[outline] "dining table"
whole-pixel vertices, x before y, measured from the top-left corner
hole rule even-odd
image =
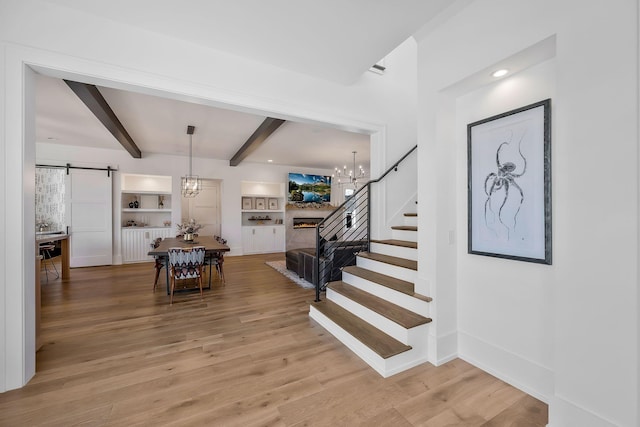
[[[208,289],[211,289],[211,271],[212,261],[215,256],[225,252],[231,251],[227,245],[220,242],[212,236],[197,236],[191,241],[185,241],[183,237],[169,238],[164,238],[157,247],[151,249],[148,253],[149,256],[162,259],[164,262],[166,277],[166,284],[167,294],[170,295],[169,266],[168,250],[171,248],[192,248],[198,246],[205,246],[205,255],[208,259],[209,267],[209,284]]]

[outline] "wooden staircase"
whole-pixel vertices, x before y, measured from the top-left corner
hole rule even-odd
[[[358,254],[355,266],[345,267],[342,272],[342,280],[328,283],[325,300],[310,305],[310,316],[358,355],[385,378],[427,361],[427,338],[429,319],[429,303],[432,298],[414,293],[414,284],[417,273],[417,214],[405,214],[403,225],[392,227],[392,240],[371,240],[370,252]]]

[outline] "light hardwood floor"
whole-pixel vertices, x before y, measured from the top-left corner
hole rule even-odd
[[[379,375],[308,317],[308,307],[314,291],[302,289],[263,263],[269,259],[284,259],[282,254],[225,258],[226,287],[216,282],[201,302],[198,292],[177,294],[171,307],[163,285],[162,290],[152,293],[153,267],[150,263],[120,266],[73,269],[68,283],[57,280],[42,284],[44,345],[37,355],[37,373],[25,388],[0,394],[0,426],[139,426],[189,425],[222,426],[546,426],[548,406],[459,359],[438,367],[426,364],[383,380]]]

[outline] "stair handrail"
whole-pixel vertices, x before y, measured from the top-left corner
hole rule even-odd
[[[319,303],[321,290],[320,280],[321,264],[321,238],[320,231],[328,222],[343,211],[351,199],[356,200],[358,195],[362,192],[369,191],[371,185],[382,181],[387,175],[393,171],[397,171],[399,165],[419,147],[415,145],[390,167],[379,177],[376,179],[368,181],[347,200],[342,203],[334,210],[317,224],[316,229],[316,243],[315,270],[317,273],[313,279],[316,294],[315,301]],[[370,198],[367,198],[367,230],[366,243],[367,251],[369,250],[371,237],[369,232],[371,219],[371,203]]]

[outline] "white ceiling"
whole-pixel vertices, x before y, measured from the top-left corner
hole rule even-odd
[[[109,19],[287,69],[343,84],[350,84],[440,12],[453,3],[449,0],[326,0],[322,1],[300,0],[178,0],[116,0],[88,2],[84,0],[44,0],[51,3],[73,8]],[[197,126],[193,138],[193,156],[229,160],[266,117],[109,88],[100,87],[100,91],[143,153],[179,154],[188,152],[188,138],[185,124],[207,123],[201,127]],[[357,151],[358,162],[368,170],[369,156],[369,136],[347,132],[326,127],[287,121],[244,161],[265,163],[270,160],[277,164],[326,169],[349,164],[353,151]],[[40,142],[122,149],[116,140],[89,111],[63,81],[39,75],[37,90],[37,121],[36,138]]]
[[[188,155],[189,138],[186,132],[186,124],[198,124],[193,135],[193,157],[230,160],[267,117],[110,88],[98,87],[101,93],[145,157],[150,154]],[[249,162],[266,163],[321,169],[330,169],[337,166],[352,165],[352,151],[357,151],[358,164],[369,170],[370,140],[368,135],[342,131],[325,126],[286,121],[262,144],[243,161]],[[121,145],[62,80],[38,74],[36,90],[36,141],[67,145],[123,150]]]

